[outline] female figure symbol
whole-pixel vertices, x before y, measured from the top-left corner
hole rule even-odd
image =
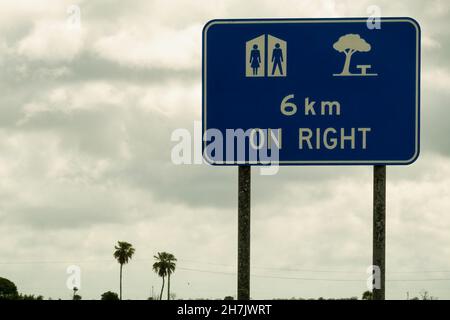
[[[260,54],[260,50],[258,49],[258,45],[254,44],[253,46],[253,50],[252,48],[250,56],[250,61],[249,61],[253,70],[253,75],[257,75],[258,73],[258,68],[260,67],[261,59]]]

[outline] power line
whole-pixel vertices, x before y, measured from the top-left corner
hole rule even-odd
[[[29,264],[63,264],[84,263],[92,263],[109,262],[113,262],[115,261],[111,259],[105,260],[79,260],[78,261],[74,260],[64,260],[66,261],[58,260],[43,260],[23,261],[16,261],[0,262],[0,265],[22,265]]]
[[[347,282],[364,282],[368,279],[354,279],[332,278],[312,278],[304,277],[282,276],[271,275],[251,274],[252,277],[261,278],[268,278],[286,280],[315,281]],[[106,260],[87,260],[81,261],[67,260],[63,261],[61,260],[53,261],[49,260],[33,261],[0,262],[0,265],[31,264],[37,264],[41,263],[45,264],[50,263],[87,263],[110,262],[115,262],[111,259]],[[267,267],[259,267],[259,269],[277,270],[284,271],[313,272],[345,273],[356,273],[361,274],[362,272],[323,270],[290,269],[275,268]],[[231,272],[212,270],[201,269],[178,266],[177,270],[191,271],[195,272],[217,274],[236,276],[236,272]],[[450,278],[419,278],[417,279],[386,279],[387,282],[416,282],[439,281],[450,281]],[[441,273],[450,272],[450,271],[434,271],[429,270],[425,271],[413,271],[391,272],[392,273]],[[135,261],[152,261],[152,259],[135,259]],[[228,266],[221,264],[215,264],[213,265]]]
[[[114,263],[114,259],[103,259],[75,260],[40,260],[18,261],[0,261],[0,265],[11,265],[46,264],[63,264],[86,263]],[[252,269],[295,272],[316,273],[331,273],[354,274],[360,274],[367,273],[364,271],[355,271],[333,270],[322,270],[290,268],[264,267],[262,266],[252,266]],[[393,271],[387,273],[389,274],[409,274],[432,273],[450,273],[450,270],[413,270],[408,271]],[[235,266],[211,262],[207,262],[185,259],[179,259],[177,260],[198,264],[213,265],[231,268],[235,268]],[[190,268],[177,267],[177,269],[184,270],[222,274],[236,274],[231,272],[226,272],[211,270],[205,270]],[[400,279],[386,280],[389,281],[446,281],[450,279],[446,278],[441,278],[439,279],[408,279],[404,280]],[[316,278],[307,278],[283,277],[273,276],[276,278],[287,279],[312,280],[316,280]],[[133,259],[134,262],[146,262],[153,261],[152,257],[147,259]],[[328,281],[328,280],[332,281],[334,279],[322,279]],[[257,274],[252,276],[259,277]],[[340,281],[346,279],[337,279]],[[354,281],[361,281],[359,280],[351,280]],[[263,277],[269,277],[268,275]],[[321,280],[318,277],[317,280]]]
[[[284,267],[286,268],[278,267],[273,267],[261,266],[255,265],[257,266],[251,266],[252,269],[259,269],[279,271],[305,272],[320,273],[336,273],[353,274],[362,274],[362,273],[366,274],[366,270],[360,271],[353,270],[349,271],[341,270],[326,270],[308,269],[298,268]],[[393,271],[387,272],[392,274],[411,273],[450,273],[450,270],[411,270],[409,271]],[[199,261],[184,259],[178,259],[179,261],[183,261],[201,264],[222,266],[227,267],[234,268],[234,266],[223,264],[208,262]]]
[[[317,281],[340,281],[344,282],[348,281],[349,282],[366,282],[368,279],[349,279],[327,278],[313,278],[295,277],[275,276],[271,275],[267,275],[251,274],[252,277],[267,278],[281,279],[292,280]],[[426,279],[388,279],[385,281],[392,282],[403,282],[420,281],[424,282],[429,281],[450,281],[450,278],[430,278]],[[177,269],[188,271],[198,272],[205,273],[222,274],[235,276],[237,274],[234,272],[227,272],[207,270],[190,268],[178,267]]]

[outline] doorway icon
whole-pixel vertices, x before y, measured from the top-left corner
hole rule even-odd
[[[286,77],[287,73],[287,42],[279,38],[267,34],[263,34],[246,42],[246,77]]]

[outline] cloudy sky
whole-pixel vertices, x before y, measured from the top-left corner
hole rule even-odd
[[[422,29],[422,119],[421,156],[412,166],[387,168],[387,298],[398,299],[416,295],[425,290],[442,299],[450,299],[450,120],[449,1],[287,1],[196,0],[186,1],[147,0],[133,1],[105,0],[88,1],[34,0],[3,0],[0,5],[0,276],[14,281],[21,292],[66,299],[72,295],[66,284],[68,266],[75,265],[81,268],[81,295],[85,298],[97,298],[107,290],[118,291],[119,264],[111,257],[116,240],[131,241],[137,251],[130,264],[125,266],[124,298],[144,299],[160,289],[161,280],[151,271],[154,253],[164,250],[174,253],[178,259],[178,268],[172,280],[172,289],[179,298],[222,298],[236,292],[237,224],[237,169],[194,165],[174,165],[171,160],[171,133],[178,128],[187,128],[193,135],[194,121],[201,121],[201,29],[206,22],[215,18],[284,17],[366,17],[368,5],[378,5],[383,16],[409,16],[418,20]],[[366,289],[367,267],[371,264],[372,167],[289,167],[272,176],[261,176],[254,170],[252,189],[252,298],[327,297],[360,296]],[[80,9],[80,24],[76,8]]]

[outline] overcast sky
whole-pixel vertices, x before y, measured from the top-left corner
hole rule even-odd
[[[16,283],[20,292],[66,299],[72,296],[66,285],[67,266],[81,266],[81,296],[98,299],[105,290],[118,291],[119,264],[111,257],[116,240],[131,241],[137,252],[124,272],[124,298],[144,299],[160,289],[161,281],[152,271],[153,255],[160,251],[171,251],[178,259],[177,271],[172,278],[172,290],[180,298],[222,298],[236,293],[237,223],[237,168],[212,167],[205,165],[174,165],[171,161],[171,133],[179,127],[193,131],[194,121],[201,121],[201,29],[206,22],[215,18],[286,17],[367,17],[367,6],[377,4],[383,16],[411,16],[420,23],[422,30],[422,105],[421,156],[410,166],[387,167],[387,298],[403,299],[426,290],[441,299],[450,299],[450,120],[449,1],[272,1],[212,0],[170,1],[164,0],[118,1],[5,0],[0,2],[0,275]],[[372,215],[372,167],[288,167],[273,176],[252,175],[252,298],[326,297],[359,297],[366,288],[366,270],[371,263]],[[72,3],[81,8],[81,23],[79,29],[67,11]]]

